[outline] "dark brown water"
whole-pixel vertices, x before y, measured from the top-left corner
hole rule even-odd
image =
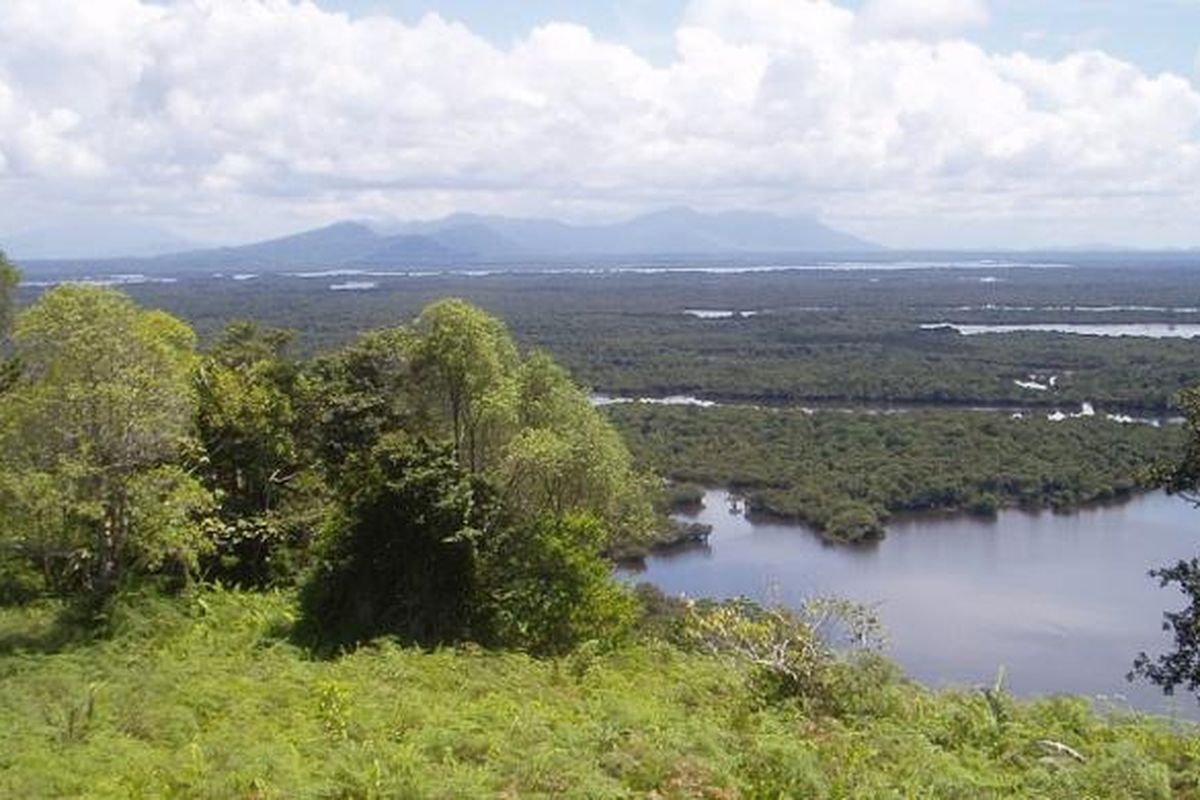
[[[1200,552],[1200,511],[1180,500],[1160,494],[1147,495],[1120,506],[1091,509],[1068,515],[1006,511],[993,521],[965,517],[908,519],[891,524],[886,540],[867,547],[831,546],[803,526],[748,519],[731,511],[729,493],[713,489],[701,514],[681,517],[714,525],[709,546],[650,557],[633,579],[652,582],[669,593],[712,597],[747,596],[796,604],[807,597],[832,594],[878,605],[891,640],[887,653],[925,684],[990,685],[1003,665],[1008,689],[1022,695],[1068,693],[1095,696],[1144,710],[1200,717],[1197,700],[1185,694],[1170,700],[1150,686],[1124,680],[1139,651],[1161,652],[1170,642],[1161,629],[1162,611],[1183,606],[1183,597],[1174,587],[1163,589],[1146,572]]]

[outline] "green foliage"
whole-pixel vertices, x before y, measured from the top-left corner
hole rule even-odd
[[[503,324],[495,318],[459,299],[448,299],[432,303],[423,310],[413,325],[418,337],[414,350],[414,372],[421,389],[420,397],[427,403],[433,418],[441,422],[451,435],[460,463],[472,472],[481,472],[495,463],[498,451],[511,429],[516,375],[519,365],[517,350]]]
[[[435,644],[458,640],[469,634],[476,597],[477,543],[486,514],[469,476],[459,466],[451,450],[420,441],[385,442],[357,475],[353,490],[343,498],[337,519],[332,522],[314,572],[305,589],[305,618],[310,634],[323,649],[357,643],[389,634],[409,643]]]
[[[1200,386],[1182,390],[1176,398],[1176,404],[1184,415],[1185,442],[1181,453],[1174,459],[1163,459],[1157,464],[1154,479],[1171,493],[1180,495],[1194,504],[1200,504]]]
[[[609,564],[598,555],[608,534],[600,523],[587,516],[570,516],[559,518],[547,517],[533,523],[500,531],[484,541],[480,581],[485,613],[493,640],[502,646],[518,648],[537,655],[562,654],[589,640],[608,647],[628,636],[637,617],[637,605],[630,594],[612,580]]]
[[[196,378],[197,395],[196,432],[204,457],[201,473],[205,484],[220,497],[220,526],[216,527],[217,546],[205,561],[205,576],[241,585],[258,586],[293,578],[312,530],[320,520],[325,491],[302,453],[303,426],[298,406],[297,368],[285,355],[291,336],[286,331],[262,330],[252,323],[242,322],[230,324],[198,367]]]
[[[19,316],[13,341],[24,369],[0,409],[0,465],[11,498],[2,535],[7,548],[32,553],[51,578],[69,575],[83,589],[101,595],[111,592],[134,564],[163,566],[165,557],[147,537],[165,535],[172,540],[172,564],[194,566],[196,553],[178,549],[198,539],[191,535],[150,533],[142,523],[148,518],[180,525],[207,504],[178,473],[155,471],[178,462],[188,445],[194,404],[191,379],[194,362],[194,336],[189,326],[162,312],[142,310],[121,293],[96,287],[62,286],[49,292]],[[177,502],[184,505],[167,511],[161,504]],[[138,507],[144,501],[154,504],[154,510]],[[162,481],[173,474],[169,488]]]
[[[1131,678],[1136,674],[1163,688],[1167,694],[1173,694],[1181,687],[1194,694],[1200,693],[1200,558],[1178,561],[1175,565],[1153,570],[1151,576],[1158,578],[1163,587],[1175,585],[1188,601],[1182,609],[1164,612],[1164,629],[1170,632],[1173,638],[1173,649],[1154,658],[1142,652],[1135,661]]]
[[[592,514],[606,525],[611,541],[639,541],[654,526],[649,479],[636,472],[622,440],[560,366],[538,351],[521,360],[509,333],[498,320],[458,300],[446,300],[427,307],[411,329],[390,329],[369,334],[337,353],[316,359],[304,378],[306,417],[316,422],[315,449],[332,484],[389,431],[404,430],[420,436],[451,441],[461,467],[495,485],[508,516],[528,524],[544,515]]]
[[[634,601],[615,581],[600,554],[610,535],[599,521],[586,516],[547,517],[531,522],[503,522],[489,489],[461,469],[448,443],[444,449],[420,442],[387,442],[377,450],[370,468],[359,474],[355,486],[326,535],[324,551],[304,593],[305,629],[312,640],[324,651],[383,636],[428,645],[474,638],[540,655],[562,653],[587,640],[610,646],[628,634],[637,615]]]
[[[196,428],[206,455],[205,471],[208,483],[222,493],[223,510],[230,516],[248,516],[268,513],[280,503],[280,497],[296,468],[298,457],[294,434],[297,423],[293,401],[293,370],[282,353],[287,341],[279,332],[260,331],[251,323],[236,323],[227,328],[208,357],[203,360],[197,371],[198,402]]]
[[[740,670],[748,671],[754,691],[766,701],[796,698],[818,709],[827,708],[834,700],[832,693],[836,668],[844,662],[845,654],[835,649],[838,640],[851,644],[851,653],[872,651],[879,648],[883,639],[881,624],[872,610],[846,601],[824,598],[811,601],[796,611],[778,606],[763,606],[744,597],[721,603],[704,602],[692,605],[684,619],[684,638],[698,649],[729,660]]]
[[[215,547],[212,531],[216,506],[215,497],[194,476],[175,465],[167,465],[140,472],[132,476],[128,486],[130,567],[140,573],[173,575],[186,582],[199,573],[201,557],[211,554]]]
[[[879,510],[864,502],[852,500],[848,500],[833,506],[829,513],[828,519],[823,523],[822,528],[828,535],[841,541],[850,542],[882,538],[885,534],[883,519]]]
[[[665,510],[681,510],[696,509],[702,507],[706,490],[702,486],[692,483],[671,481],[665,488],[662,502]]]
[[[76,481],[66,480],[58,472],[5,468],[0,470],[0,559],[3,566],[3,587],[0,592],[11,600],[28,599],[44,591],[62,593],[79,589],[83,580],[80,547],[87,542],[95,521],[95,507],[79,494]]]
[[[831,604],[790,613],[738,603],[687,608],[643,589],[642,643],[629,643],[637,614],[632,595],[612,581],[599,552],[643,535],[652,518],[648,487],[613,428],[547,355],[523,358],[501,322],[459,300],[435,304],[410,328],[384,329],[305,364],[288,358],[286,335],[247,324],[231,326],[198,365],[187,326],[105,290],[68,286],[49,293],[21,317],[16,342],[26,368],[0,408],[0,600],[29,600],[44,586],[65,593],[112,589],[127,575],[162,574],[184,585],[198,570],[250,586],[283,580],[304,562],[311,533],[323,534],[299,612],[288,595],[195,591],[178,600],[110,598],[104,636],[79,637],[44,604],[0,610],[0,794],[16,796],[134,796],[1021,797],[1198,797],[1200,786],[1195,732],[1137,718],[1101,720],[1076,701],[1017,704],[1000,691],[934,694],[906,683],[877,656],[845,657],[826,636],[827,619],[841,632],[871,633],[870,616]],[[917,414],[894,417],[727,409],[701,411],[631,408],[613,411],[642,460],[680,480],[746,487],[758,508],[803,517],[845,537],[872,535],[891,511],[964,507],[983,514],[1009,503],[1065,507],[1134,490],[1148,453],[1173,446],[1173,432],[1077,420],[1061,425],[989,415]],[[603,322],[559,319],[541,331],[576,363],[634,385],[685,391],[741,384],[743,396],[1003,396],[1016,366],[1051,353],[1041,341],[965,342],[932,332],[895,337],[895,320],[737,320],[726,333],[690,320],[635,323],[620,313]],[[1152,348],[1122,342],[1111,362],[1146,370],[1195,355],[1189,344]],[[1064,391],[1085,391],[1097,348],[1071,345],[1062,363],[1081,367]],[[306,636],[331,650],[376,638],[374,645],[322,662],[292,642]],[[1107,375],[1106,392],[1145,399],[1186,372],[1132,388]],[[459,651],[405,649],[395,643],[460,644]],[[482,651],[469,638],[539,656]],[[970,366],[947,370],[943,358],[965,354]],[[660,341],[649,358],[631,357],[646,341]]]
[[[336,483],[358,455],[370,453],[386,432],[421,427],[411,395],[414,390],[412,355],[415,345],[413,333],[405,328],[387,328],[366,333],[347,346],[312,360],[301,376],[302,415],[314,441],[311,446],[329,482]]]
[[[503,324],[478,309],[453,299],[428,306],[411,329],[384,329],[306,365],[288,358],[289,334],[244,322],[230,324],[202,359],[195,356],[190,328],[160,312],[144,312],[118,291],[67,285],[46,294],[22,315],[16,342],[27,367],[0,419],[6,450],[0,476],[3,596],[27,599],[40,586],[58,593],[108,596],[127,576],[166,575],[182,586],[196,575],[250,588],[292,580],[315,554],[305,592],[306,631],[322,648],[335,649],[384,635],[428,645],[477,637],[539,653],[560,651],[586,639],[613,641],[630,626],[632,602],[613,582],[599,554],[614,543],[639,538],[653,524],[646,479],[635,473],[621,439],[562,370],[542,353],[522,361]],[[324,536],[314,555],[310,543],[319,531]]]
[[[3,250],[0,250],[0,345],[3,345],[7,337],[11,324],[14,305],[14,296],[16,288],[20,280],[20,274],[16,267],[7,258]]]
[[[1151,486],[1150,465],[1180,444],[1177,428],[1117,424],[1101,419],[1076,419],[1054,422],[1032,416],[1016,419],[1001,413],[933,411],[869,415],[777,409],[723,408],[696,409],[631,405],[613,407],[609,414],[641,464],[676,480],[736,487],[747,494],[755,511],[803,520],[833,539],[850,540],[879,536],[890,514],[905,511],[965,510],[982,514],[1004,505],[1069,509],[1090,502],[1117,499]]]
[[[983,282],[980,269],[763,271],[738,274],[680,272],[626,273],[514,272],[483,277],[464,273],[384,278],[375,292],[331,293],[324,282],[311,280],[229,281],[149,285],[130,288],[147,301],[184,315],[207,333],[234,317],[300,329],[304,346],[311,350],[330,349],[354,338],[360,331],[416,315],[424,305],[446,296],[461,297],[505,319],[521,345],[545,348],[581,382],[605,393],[638,396],[689,394],[744,404],[776,405],[921,403],[959,406],[996,404],[1075,409],[1086,400],[1105,410],[1144,409],[1167,415],[1178,390],[1200,383],[1200,341],[1063,335],[1035,332],[974,337],[918,328],[922,323],[946,320],[961,323],[1177,323],[1191,321],[1168,307],[1195,306],[1200,293],[1200,273],[1184,258],[1178,263],[1128,270],[1126,263],[1081,265],[1072,269],[1003,269],[1003,279]],[[752,317],[703,320],[681,313],[683,309],[752,309],[762,312]],[[1051,392],[1030,391],[1014,384],[1032,374],[1059,378]]]
[[[314,660],[288,639],[296,608],[287,594],[204,591],[175,600],[120,601],[111,613],[111,638],[53,643],[54,606],[0,609],[0,795],[7,797],[349,797],[780,798],[851,800],[930,798],[1077,800],[1200,797],[1200,738],[1192,725],[1130,716],[1100,717],[1082,700],[1055,698],[1027,704],[1001,697],[1002,716],[979,691],[933,693],[904,682],[872,663],[847,667],[830,690],[838,695],[829,712],[817,713],[793,701],[764,704],[730,661],[651,642],[545,660],[475,649],[424,651],[382,643],[336,660]],[[1082,762],[1053,747],[1070,747]]]
[[[528,522],[546,514],[558,517],[578,513],[591,514],[608,526],[607,539],[598,543],[601,548],[616,542],[637,542],[654,526],[653,511],[649,502],[651,480],[634,471],[627,448],[609,422],[592,407],[584,393],[571,382],[566,372],[544,353],[534,352],[521,367],[517,401],[517,432],[506,446],[501,463],[494,472],[510,514]]]
[[[15,307],[14,297],[20,281],[20,272],[7,258],[4,252],[0,249],[0,397],[16,382],[20,369],[19,361],[9,353],[9,335]]]
[[[1200,693],[1200,558],[1192,558],[1152,571],[1151,575],[1159,580],[1163,587],[1175,585],[1188,601],[1182,609],[1164,612],[1163,628],[1172,634],[1173,646],[1170,651],[1153,657],[1143,652],[1135,661],[1131,677],[1140,676],[1163,688],[1167,694],[1172,694],[1181,687],[1194,694]],[[1167,491],[1179,495],[1195,505],[1200,505],[1200,386],[1180,393],[1179,404],[1187,415],[1185,424],[1186,442],[1181,455],[1176,461],[1159,464],[1155,477]]]

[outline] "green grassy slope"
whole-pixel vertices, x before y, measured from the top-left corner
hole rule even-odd
[[[53,606],[0,611],[0,797],[330,797],[985,798],[1200,798],[1200,738],[1180,724],[1129,717],[1101,720],[1081,700],[1055,699],[1029,704],[987,700],[980,692],[932,693],[897,678],[881,664],[849,670],[825,714],[802,711],[802,704],[764,704],[754,696],[738,667],[651,641],[606,654],[584,648],[567,658],[545,661],[466,648],[427,653],[383,643],[334,661],[314,661],[287,641],[294,608],[291,597],[205,591],[185,600],[145,600],[113,615],[110,638],[69,641],[54,626]],[[1044,739],[1070,746],[1085,760],[1057,753]]]

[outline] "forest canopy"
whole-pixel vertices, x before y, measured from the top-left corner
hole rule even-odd
[[[1183,439],[1176,427],[1118,423],[1097,417],[1053,421],[1031,414],[1014,416],[1001,412],[915,411],[891,414],[851,414],[834,411],[807,412],[801,409],[691,408],[630,404],[613,407],[609,413],[641,465],[683,483],[730,486],[745,493],[755,511],[807,522],[831,539],[846,540],[880,537],[891,514],[909,511],[960,511],[989,516],[1004,507],[1071,509],[1090,502],[1118,499],[1153,486],[1150,464],[1173,457]]]
[[[521,354],[502,323],[474,306],[452,299],[430,304],[411,325],[369,332],[348,346],[306,362],[289,356],[290,335],[246,322],[232,323],[206,352],[198,352],[192,328],[164,312],[144,310],[118,290],[67,284],[46,293],[17,317],[12,346],[19,368],[0,409],[0,588],[8,598],[52,594],[101,603],[119,589],[150,580],[170,589],[201,579],[245,587],[303,584],[309,632],[321,643],[344,645],[386,634],[424,643],[469,638],[551,651],[582,637],[608,636],[627,621],[630,600],[608,577],[602,553],[648,536],[657,522],[651,503],[652,483],[634,470],[620,437],[545,353]],[[521,598],[526,617],[514,621],[500,596]],[[547,625],[573,616],[596,625]]]
[[[680,480],[730,484],[754,495],[756,504],[839,530],[864,531],[900,508],[986,508],[1009,502],[1065,506],[1142,487],[1136,467],[1178,439],[1178,431],[1079,419],[1062,424],[995,413],[817,414],[779,409],[618,407],[603,416],[552,357],[518,349],[501,322],[461,300],[431,303],[409,324],[378,328],[314,357],[296,358],[292,333],[249,322],[232,322],[200,348],[189,325],[107,288],[62,285],[21,312],[5,354],[15,378],[0,389],[0,727],[10,734],[0,768],[0,792],[17,796],[430,796],[876,797],[898,792],[913,796],[1182,797],[1196,793],[1194,729],[1144,717],[1102,719],[1082,698],[1016,703],[1002,689],[953,692],[923,690],[878,655],[875,610],[824,597],[798,609],[766,608],[745,599],[688,602],[614,581],[607,556],[641,542],[661,522],[650,501],[694,502],[704,493],[680,482],[664,492],[635,465],[653,466]],[[625,433],[638,455],[635,462],[609,419]]]

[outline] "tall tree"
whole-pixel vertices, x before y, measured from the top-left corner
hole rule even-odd
[[[202,512],[205,504],[193,478],[175,467],[189,442],[194,404],[192,384],[195,338],[189,326],[162,312],[141,310],[127,296],[110,289],[71,285],[51,290],[18,317],[14,335],[15,352],[22,362],[22,373],[0,409],[0,466],[10,473],[48,476],[83,539],[65,542],[82,584],[101,595],[114,588],[131,565],[157,562],[147,528],[148,520],[179,520]],[[172,551],[197,545],[180,534],[161,544]]]
[[[426,421],[418,419],[418,410],[412,396],[415,391],[412,363],[416,346],[414,333],[404,328],[388,328],[365,333],[354,342],[334,353],[319,357],[305,369],[300,381],[301,413],[305,420],[306,441],[325,471],[327,480],[333,484],[351,462],[369,454],[387,432],[428,427]]]
[[[416,380],[425,390],[425,398],[446,420],[460,465],[477,474],[492,465],[503,438],[511,427],[519,359],[515,345],[502,323],[485,312],[459,299],[447,299],[429,305],[421,312],[414,326],[418,338],[415,347],[414,368]]]
[[[291,332],[260,328],[252,322],[235,322],[226,327],[196,372],[197,401],[196,432],[205,456],[201,473],[207,486],[219,493],[221,525],[217,551],[205,568],[208,575],[243,585],[260,585],[284,577],[296,566],[293,558],[306,542],[319,514],[321,494],[309,461],[299,444],[300,415],[297,409],[298,369],[286,354],[292,338]]]
[[[20,279],[20,274],[16,267],[8,260],[4,252],[0,249],[0,395],[15,382],[18,367],[17,362],[8,353],[8,341],[15,305],[15,291]]]
[[[615,539],[628,543],[646,534],[654,524],[648,480],[634,470],[628,449],[606,418],[599,412],[559,365],[543,352],[533,352],[519,370],[517,409],[517,430],[505,449],[504,458],[495,473],[510,512],[528,522],[548,513],[557,516],[587,514],[604,524],[587,529],[605,533],[605,540],[592,543],[600,549]]]
[[[0,342],[7,334],[11,323],[14,304],[14,294],[20,278],[19,271],[7,258],[3,250],[0,250]]]

